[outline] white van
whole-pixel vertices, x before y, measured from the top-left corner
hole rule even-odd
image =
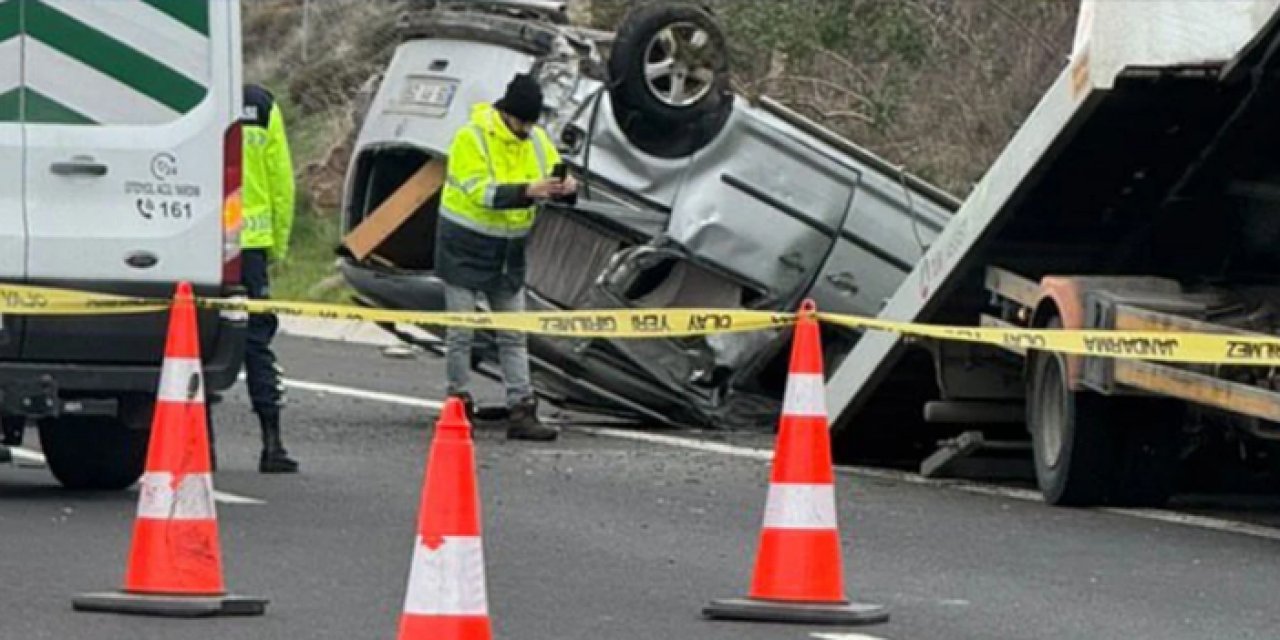
[[[239,289],[240,75],[239,3],[220,0],[0,0],[0,281],[138,295],[170,296],[177,281],[191,281],[198,295],[231,295]],[[166,325],[163,314],[99,317],[0,317],[0,404],[6,445],[18,442],[28,418],[38,420],[41,443],[53,474],[67,487],[121,488],[132,484],[142,471]],[[200,325],[207,388],[220,391],[233,383],[242,361],[244,321],[203,312]]]

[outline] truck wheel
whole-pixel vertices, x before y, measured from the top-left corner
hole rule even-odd
[[[149,431],[132,428],[120,419],[101,416],[63,416],[58,418],[42,420],[39,424],[39,438],[50,470],[63,486],[69,489],[118,490],[131,486],[143,473],[147,449]]]
[[[1059,354],[1034,351],[1030,357],[1030,374],[1027,393],[1027,424],[1031,433],[1037,481],[1047,503],[1064,506],[1087,506],[1100,505],[1156,507],[1166,503],[1174,488],[1178,463],[1181,404],[1170,400],[1140,397],[1109,397],[1087,392],[1073,392],[1067,385],[1066,358]],[[1049,328],[1061,327],[1056,319]]]
[[[1067,386],[1066,359],[1060,354],[1034,351],[1030,357],[1030,372],[1027,395],[1027,424],[1031,433],[1034,462],[1038,485],[1046,502],[1053,505],[1068,506],[1090,506],[1103,503],[1107,486],[1112,485],[1114,452],[1106,436],[1107,423],[1103,397],[1094,394],[1073,392]]]
[[[689,3],[665,4],[638,4],[625,17],[616,35],[609,61],[610,93],[611,103],[619,125],[632,143],[650,155],[670,158],[686,156],[699,150],[718,134],[727,120],[733,104],[733,96],[729,89],[728,51],[723,31],[704,9]]]

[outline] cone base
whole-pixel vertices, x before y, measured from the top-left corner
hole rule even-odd
[[[741,598],[716,600],[703,609],[703,615],[713,619],[808,624],[850,625],[883,623],[889,621],[889,609],[881,605],[848,602],[826,603],[803,603]]]
[[[78,611],[179,618],[192,618],[222,616],[256,616],[265,614],[267,599],[226,594],[218,596],[170,596],[137,594],[121,592],[84,593],[74,597],[72,602],[74,610]]]

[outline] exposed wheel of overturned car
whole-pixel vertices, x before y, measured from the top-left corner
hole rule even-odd
[[[611,103],[619,125],[632,143],[643,151],[658,157],[673,158],[687,156],[702,148],[721,131],[732,109],[733,97],[729,89],[729,63],[725,36],[721,28],[707,11],[692,3],[639,4],[628,12],[617,32],[609,61]]]

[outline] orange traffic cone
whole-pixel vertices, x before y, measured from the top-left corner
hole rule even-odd
[[[121,592],[83,594],[72,599],[75,610],[180,617],[199,617],[219,615],[260,615],[265,612],[266,600],[226,594],[223,581],[204,400],[204,388],[197,326],[191,286],[184,282],[178,286],[171,314],[144,475],[140,483],[139,500],[123,588]]]
[[[471,433],[462,402],[456,398],[450,398],[443,409],[429,455],[421,502],[418,526],[398,638],[404,640],[487,640],[491,638],[482,547],[480,506]]]
[[[848,602],[845,598],[839,536],[836,519],[834,480],[826,406],[820,333],[812,300],[803,304],[795,331],[790,366],[759,547],[749,597],[714,601],[703,611],[710,618],[762,621],[833,624],[862,624],[888,621],[889,614],[884,606]]]

